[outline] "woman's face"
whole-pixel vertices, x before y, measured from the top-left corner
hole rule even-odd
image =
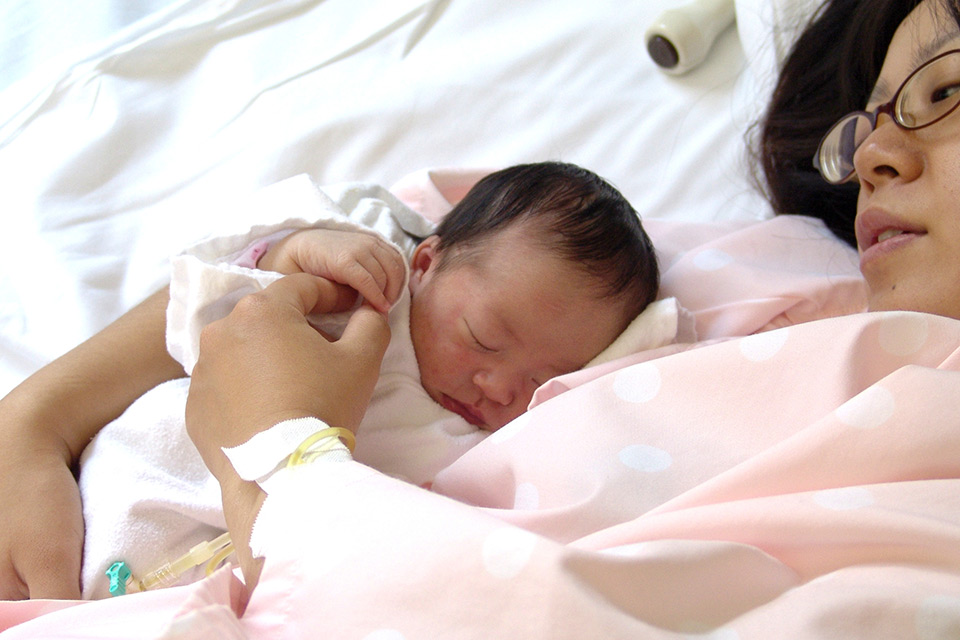
[[[923,129],[908,131],[901,129],[885,114],[880,116],[875,130],[855,153],[854,162],[860,186],[856,224],[862,271],[870,290],[869,306],[871,310],[916,310],[960,318],[960,113],[960,109],[939,122]],[[877,84],[866,108],[870,110],[890,100],[905,78],[920,64],[940,53],[960,47],[960,35],[954,22],[934,0],[926,0],[917,7],[899,27],[888,50]]]

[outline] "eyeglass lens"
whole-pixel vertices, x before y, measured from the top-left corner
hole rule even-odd
[[[900,124],[908,128],[918,128],[932,123],[943,117],[955,108],[960,100],[960,51],[933,60],[910,78],[901,90],[895,108]]]
[[[953,111],[960,103],[960,49],[934,59],[917,69],[905,82],[896,95],[892,110],[895,120],[903,129],[917,129],[935,123]],[[823,139],[818,150],[817,167],[828,182],[839,183],[849,178],[855,171],[853,160],[855,152],[871,133],[875,125],[875,115],[855,111],[836,123]]]

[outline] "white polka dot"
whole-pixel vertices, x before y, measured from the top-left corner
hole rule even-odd
[[[924,600],[918,609],[915,622],[918,638],[922,640],[939,640],[945,638],[960,638],[960,598],[948,596],[933,596]]]
[[[364,636],[363,640],[405,640],[405,636],[398,631],[389,629],[381,629],[372,632]]]
[[[519,574],[529,561],[537,542],[536,535],[528,531],[512,528],[503,528],[492,532],[484,541],[482,551],[483,562],[486,569],[490,574],[497,578],[506,579],[512,578]]]
[[[487,440],[494,444],[500,444],[510,439],[520,432],[530,423],[531,419],[527,413],[522,414],[487,437]]]
[[[819,505],[830,510],[839,511],[853,510],[870,506],[875,502],[872,493],[867,489],[860,487],[848,487],[819,491],[814,496],[814,501]]]
[[[886,352],[896,356],[907,356],[915,353],[921,349],[927,340],[929,329],[928,319],[923,315],[910,313],[894,313],[886,316],[881,323],[879,333],[879,340],[881,348]]]
[[[896,405],[894,395],[880,385],[873,385],[855,396],[836,409],[835,414],[840,422],[851,427],[861,429],[873,429],[881,426],[889,420],[894,413]]]
[[[669,453],[661,449],[646,445],[631,445],[620,451],[618,455],[619,460],[627,467],[641,472],[652,473],[662,472],[672,466],[672,458]]]
[[[735,261],[730,255],[722,251],[715,249],[707,249],[697,253],[693,260],[695,266],[702,271],[715,271],[723,268]]]
[[[789,329],[784,328],[776,330],[764,332],[742,338],[739,342],[739,347],[741,352],[744,357],[753,362],[760,362],[768,360],[774,357],[782,348],[786,342],[789,334]]]
[[[661,376],[658,367],[652,363],[642,363],[623,369],[617,373],[613,383],[613,391],[619,398],[632,403],[645,403],[656,397],[661,387]]]
[[[536,486],[529,482],[525,482],[517,485],[515,493],[514,504],[514,508],[520,510],[533,510],[539,508],[539,492]]]

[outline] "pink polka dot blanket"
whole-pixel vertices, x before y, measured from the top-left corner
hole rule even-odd
[[[32,617],[28,606],[46,614],[10,631],[10,638],[41,637],[48,631],[82,624],[92,637],[124,620],[138,620],[138,638],[174,624],[187,637],[298,638],[309,632],[331,638],[541,637],[546,638],[951,638],[956,636],[960,602],[960,444],[956,405],[960,392],[960,321],[930,315],[889,311],[828,318],[691,348],[675,345],[652,357],[636,357],[589,379],[569,380],[518,420],[494,434],[441,473],[432,492],[403,483],[351,462],[306,465],[269,496],[261,512],[255,543],[266,559],[262,578],[243,617],[235,613],[236,578],[226,570],[194,585],[74,606],[3,602],[2,623]]]

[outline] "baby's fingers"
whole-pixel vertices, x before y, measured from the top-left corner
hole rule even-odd
[[[407,262],[401,254],[391,247],[384,247],[382,252],[376,254],[377,259],[380,264],[384,274],[386,281],[382,289],[384,296],[391,306],[399,299],[405,284],[407,272]]]
[[[367,252],[354,256],[352,264],[343,268],[347,283],[354,288],[378,311],[386,313],[401,295],[406,275],[406,264],[399,251],[384,243],[378,242]]]

